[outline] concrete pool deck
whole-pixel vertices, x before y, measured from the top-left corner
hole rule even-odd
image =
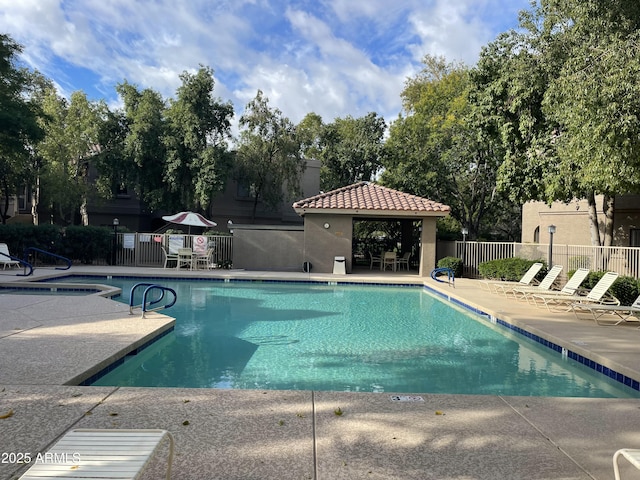
[[[76,297],[12,295],[0,296],[0,454],[28,453],[33,456],[45,450],[70,428],[163,428],[173,433],[176,443],[173,479],[461,479],[613,479],[612,454],[619,448],[640,448],[640,400],[419,394],[423,401],[396,402],[386,393],[90,387],[67,385],[143,343],[158,330],[171,327],[172,319],[154,313],[143,320],[128,315],[128,307],[97,296]],[[578,320],[571,314],[556,314],[481,291],[476,280],[457,279],[455,288],[427,279],[425,284],[577,352],[640,381],[640,333],[635,324],[601,328],[591,320]],[[180,272],[180,276],[218,276],[304,280],[400,283],[423,283],[416,275],[368,272],[342,276],[271,272],[199,272]],[[2,273],[0,281],[31,280],[55,274],[108,274],[161,276],[175,274],[175,270],[78,266],[67,272],[38,269],[34,277],[22,278]],[[0,459],[0,479],[18,478],[27,466]],[[163,451],[155,459],[144,479],[163,478]],[[640,478],[640,473],[622,461],[622,478]]]

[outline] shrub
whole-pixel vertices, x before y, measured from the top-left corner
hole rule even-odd
[[[544,266],[536,276],[537,279],[541,279],[546,275],[547,271],[544,260],[529,260],[517,257],[493,260],[478,264],[478,271],[484,278],[509,281],[518,281],[534,263],[541,262]]]
[[[441,259],[437,262],[437,268],[450,268],[454,273],[454,277],[458,278],[462,277],[463,269],[463,264],[461,258],[454,257],[448,256],[450,257],[445,257]]]
[[[92,263],[97,260],[103,261],[109,259],[113,242],[113,233],[111,229],[106,227],[76,226],[62,227],[48,224],[42,225],[8,224],[10,225],[0,225],[0,242],[7,243],[10,251],[14,256],[22,258],[26,248],[32,247],[68,258],[75,262]]]

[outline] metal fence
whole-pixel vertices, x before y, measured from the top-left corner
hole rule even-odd
[[[233,241],[233,236],[213,236],[178,234],[132,233],[118,233],[114,245],[113,255],[116,265],[147,267],[162,267],[164,263],[163,247],[168,251],[172,251],[178,248],[190,248],[194,251],[212,249],[214,264],[219,267],[227,267],[232,263]]]
[[[464,276],[468,278],[479,277],[478,268],[479,264],[490,260],[517,257],[533,260],[541,259],[548,263],[551,254],[551,264],[558,264],[563,266],[563,274],[578,268],[587,268],[594,271],[614,271],[622,275],[640,278],[640,247],[602,247],[583,245],[563,245],[553,244],[551,250],[548,244],[534,244],[507,242],[457,242],[456,244],[456,256],[464,260]]]

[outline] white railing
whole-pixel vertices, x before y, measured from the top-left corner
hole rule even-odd
[[[220,267],[227,267],[232,263],[233,236],[208,236],[181,234],[129,233],[118,233],[117,244],[115,251],[115,264],[125,266],[154,267],[162,267],[164,263],[164,255],[162,251],[163,246],[168,250],[176,247],[198,249],[198,245],[203,251],[211,247],[214,252],[213,256],[214,264]]]
[[[601,247],[585,245],[565,245],[553,244],[551,253],[548,244],[533,244],[509,242],[458,242],[456,244],[456,256],[464,260],[464,276],[470,278],[479,276],[478,269],[479,264],[490,260],[514,257],[525,258],[531,260],[541,259],[548,262],[550,252],[552,256],[552,264],[558,264],[563,266],[563,274],[581,267],[596,271],[614,271],[622,275],[640,278],[640,247]]]

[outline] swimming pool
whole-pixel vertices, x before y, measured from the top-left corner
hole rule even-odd
[[[186,387],[250,389],[280,389],[426,393],[478,394],[602,397],[639,397],[640,393],[491,322],[438,299],[419,287],[367,286],[283,283],[190,281],[162,279],[161,283],[177,290],[178,303],[165,313],[177,318],[175,330],[97,380],[92,385]],[[128,292],[139,279],[101,278],[99,282],[123,288],[122,301],[128,301]],[[74,282],[98,282],[95,278],[74,278]]]

